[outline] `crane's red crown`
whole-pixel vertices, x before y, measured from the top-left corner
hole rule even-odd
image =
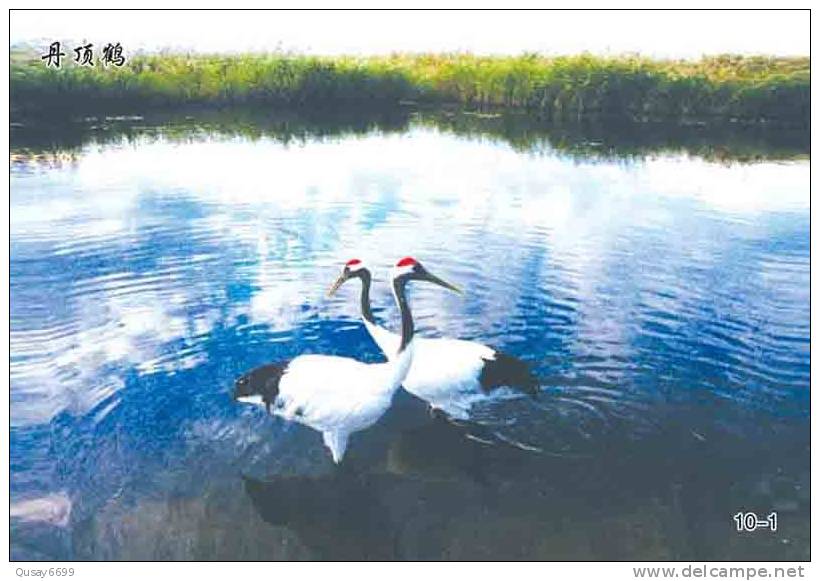
[[[410,257],[405,257],[401,259],[396,263],[396,267],[412,266],[413,265],[418,264],[418,263],[414,258]]]
[[[361,263],[361,260],[356,258],[347,261],[346,266],[351,266],[356,265]]]

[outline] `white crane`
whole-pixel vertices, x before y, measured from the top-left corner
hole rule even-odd
[[[330,449],[334,463],[340,463],[344,455],[350,434],[373,426],[389,407],[394,393],[409,372],[414,354],[414,324],[405,293],[409,281],[427,281],[452,290],[457,288],[429,273],[414,258],[406,257],[397,262],[392,275],[393,294],[401,315],[402,328],[387,363],[367,364],[350,358],[315,354],[301,355],[291,360],[257,367],[235,381],[234,398],[239,401],[264,406],[267,411],[291,421],[295,421],[322,432],[325,445]]]
[[[470,420],[470,408],[477,402],[491,398],[497,388],[508,387],[533,396],[537,395],[539,385],[525,362],[477,342],[445,338],[420,338],[415,339],[413,364],[402,384],[406,390],[428,403],[432,411],[440,410],[453,419]],[[362,283],[360,299],[361,316],[368,331],[390,362],[395,359],[396,348],[401,340],[400,336],[378,325],[371,312],[369,292],[371,283],[371,273],[360,259],[352,259],[345,264],[341,273],[329,292],[331,296],[348,280],[358,278]]]

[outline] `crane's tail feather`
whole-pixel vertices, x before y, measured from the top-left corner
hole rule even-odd
[[[279,393],[279,383],[287,369],[289,362],[284,360],[283,362],[267,364],[252,369],[235,380],[233,397],[237,401],[252,403],[263,403],[269,414],[271,406],[275,401]]]
[[[480,385],[486,393],[501,387],[512,387],[537,399],[540,388],[539,382],[532,372],[528,363],[518,358],[496,350],[493,358],[485,358],[479,378]]]

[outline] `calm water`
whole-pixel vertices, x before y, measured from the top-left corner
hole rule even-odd
[[[234,119],[93,120],[47,135],[25,127],[11,136],[11,467],[12,559],[804,559],[809,557],[809,162],[790,139],[731,138],[727,143],[693,132],[675,141],[664,134],[617,140],[610,134],[548,134],[526,121],[451,114],[371,122]],[[232,379],[250,367],[307,352],[335,353],[378,362],[382,357],[358,321],[354,287],[329,300],[323,294],[348,258],[365,258],[376,271],[375,315],[395,328],[396,315],[384,281],[391,263],[409,253],[468,291],[464,298],[421,287],[411,297],[420,333],[478,340],[530,361],[543,386],[538,402],[514,398],[476,411],[481,421],[521,442],[541,447],[541,453],[469,441],[458,428],[430,418],[421,402],[401,391],[380,424],[354,436],[343,466],[335,468],[317,433],[231,401]],[[779,513],[778,532],[736,533],[732,515],[742,510]]]

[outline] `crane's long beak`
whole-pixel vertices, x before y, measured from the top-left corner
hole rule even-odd
[[[427,272],[424,275],[423,280],[436,284],[454,292],[458,294],[464,294],[462,290],[457,286],[447,282],[440,278]]]
[[[329,297],[333,296],[342,285],[349,277],[344,273],[342,273],[333,284],[327,292],[327,296]]]

